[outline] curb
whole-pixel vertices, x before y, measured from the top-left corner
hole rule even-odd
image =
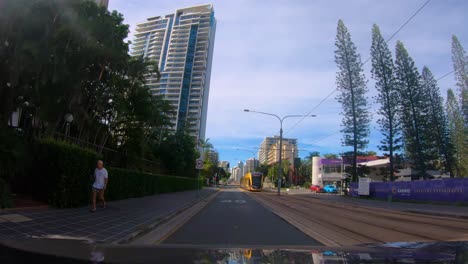
[[[41,205],[39,206],[22,207],[6,208],[0,209],[0,212],[18,211],[25,210],[30,210],[39,209],[37,210],[44,209],[56,209],[47,205]]]
[[[138,230],[130,234],[123,238],[116,240],[110,244],[126,244],[130,243],[138,237],[148,233],[154,229],[158,226],[168,221],[189,208],[201,202],[210,198],[218,193],[222,189],[218,189],[207,197],[201,197],[195,201],[187,203],[180,208],[162,217],[154,219],[155,221],[142,227]]]

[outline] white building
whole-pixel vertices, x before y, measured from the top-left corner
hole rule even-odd
[[[102,6],[108,8],[109,2],[109,0],[94,0],[94,1],[98,6]]]
[[[159,83],[155,76],[148,76],[146,83],[153,95],[161,95],[173,105],[177,111],[172,117],[170,129],[174,131],[186,128],[194,136],[198,139],[204,139],[206,127],[208,102],[210,86],[210,80],[216,25],[213,6],[210,4],[178,9],[172,14],[161,16],[152,17],[143,22],[137,24],[134,37],[131,54],[133,56],[156,61],[162,74]]]
[[[224,169],[226,173],[229,172],[230,164],[228,161],[223,161],[225,160],[218,162],[218,167],[220,167]]]
[[[262,164],[267,164],[268,158],[268,154],[270,150],[272,145],[275,144],[276,140],[276,138],[274,137],[265,137],[263,141],[261,142],[258,154],[259,162]]]
[[[244,172],[246,173],[250,172],[254,172],[256,168],[257,168],[259,164],[257,159],[251,158],[247,160],[246,161],[244,168]]]
[[[322,186],[330,184],[337,186],[339,182],[341,182],[344,178],[342,173],[343,169],[343,159],[327,159],[319,157],[312,157],[312,185],[318,185]]]
[[[264,164],[272,164],[278,162],[279,158],[279,139],[278,135],[273,137],[266,137],[260,145],[259,154],[258,152],[259,159],[259,163]],[[298,157],[297,139],[283,138],[282,141],[282,160],[290,160],[292,165],[294,161],[294,158]]]
[[[232,168],[232,173],[231,177],[235,183],[239,183],[241,178],[244,176],[244,166],[242,162],[240,161],[238,164],[238,166]]]

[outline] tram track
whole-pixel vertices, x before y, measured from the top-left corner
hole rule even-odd
[[[306,197],[286,196],[278,196],[267,193],[248,194],[269,208],[275,213],[301,230],[311,236],[325,237],[321,242],[327,245],[349,245],[354,244],[405,241],[429,241],[464,240],[468,239],[468,221],[439,217],[425,216],[382,209],[340,205]]]

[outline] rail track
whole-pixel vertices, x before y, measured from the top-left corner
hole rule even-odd
[[[341,204],[314,199],[310,197],[295,195],[288,195],[278,196],[268,193],[248,194],[267,207],[272,211],[305,233],[327,246],[348,245],[371,243],[405,241],[411,242],[418,241],[441,241],[468,240],[468,221],[443,217],[422,215],[384,209]]]

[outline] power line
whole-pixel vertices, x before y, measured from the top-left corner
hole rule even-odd
[[[319,139],[312,142],[311,144],[318,142],[319,142],[325,139],[341,132],[341,130],[340,130],[338,131],[337,131],[324,137]],[[447,73],[436,79],[436,81],[438,81],[448,76],[456,70],[451,70],[451,71]],[[378,114],[379,109],[373,111],[373,114]]]
[[[386,41],[387,44],[391,39],[392,39],[416,16],[431,0],[427,0],[411,17],[404,22],[400,28],[391,35]],[[363,65],[367,63],[370,60],[371,56],[369,56],[363,64]]]
[[[336,88],[333,90],[324,98],[310,111],[303,117],[290,128],[285,132],[285,134],[291,131],[292,130],[299,124],[316,109],[324,102],[334,93],[337,91],[337,88]]]
[[[386,41],[387,44],[391,39],[392,39],[421,11],[431,0],[427,0],[420,8],[416,10],[417,11],[401,25]],[[309,115],[316,109],[334,93],[339,89],[337,88],[333,89],[328,95],[315,106],[307,115]],[[306,117],[303,117],[284,133],[288,133],[300,124],[305,118]],[[369,56],[364,62],[362,65],[364,65],[370,60],[371,56]]]

